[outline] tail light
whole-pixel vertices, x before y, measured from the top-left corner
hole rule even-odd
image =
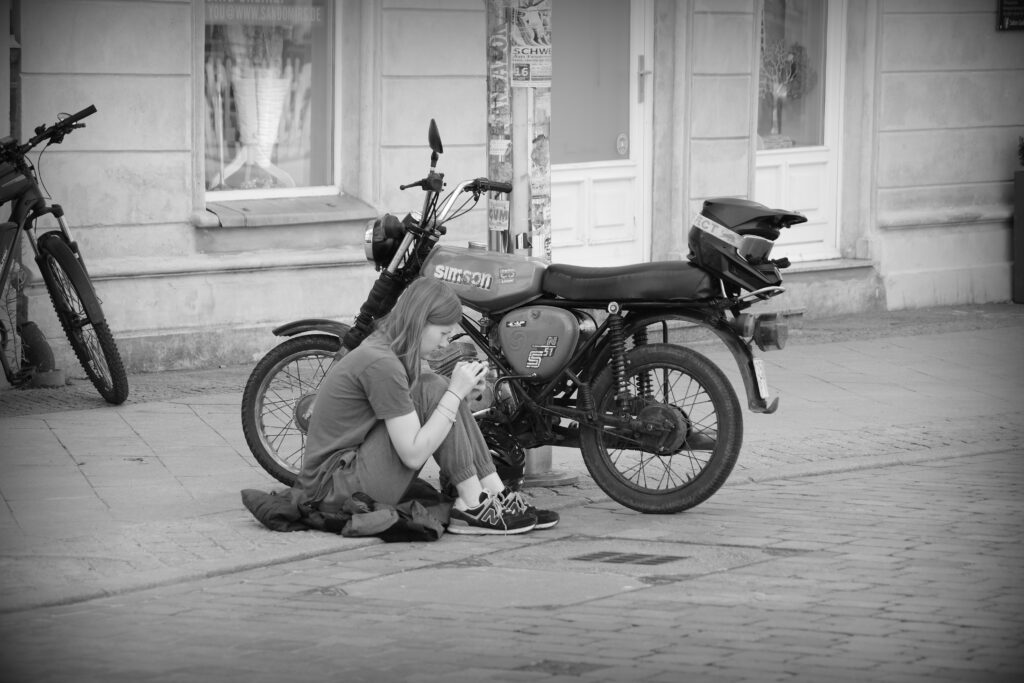
[[[803,311],[788,311],[784,312],[753,314],[741,314],[730,322],[731,327],[742,337],[751,339],[762,351],[781,350],[787,341],[792,322],[796,323],[802,319]]]

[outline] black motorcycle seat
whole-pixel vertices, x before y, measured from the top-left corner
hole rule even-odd
[[[611,301],[664,300],[676,301],[705,299],[716,295],[711,276],[687,261],[664,261],[613,267],[591,267],[560,264],[549,265],[543,274],[542,288],[545,293],[570,300],[607,300]]]
[[[718,198],[705,201],[702,214],[742,235],[753,235],[775,240],[779,235],[779,228],[807,221],[806,217],[800,213],[777,209],[772,209],[762,204],[749,200],[734,198]]]

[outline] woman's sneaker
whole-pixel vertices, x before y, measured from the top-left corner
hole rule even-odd
[[[448,532],[456,534],[475,535],[508,535],[528,532],[535,527],[537,520],[534,515],[517,513],[503,508],[495,495],[484,492],[480,496],[480,504],[463,511],[453,507],[451,511]]]
[[[557,512],[546,510],[541,510],[527,503],[524,497],[519,492],[506,487],[498,496],[498,500],[504,510],[517,514],[526,514],[534,516],[537,520],[534,529],[539,530],[552,528],[558,524],[560,517]]]

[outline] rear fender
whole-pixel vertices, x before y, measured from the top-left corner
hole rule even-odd
[[[696,312],[679,311],[669,314],[659,313],[632,315],[625,319],[624,332],[627,337],[639,330],[652,324],[664,321],[679,320],[689,322],[714,332],[730,351],[736,361],[743,381],[749,409],[756,413],[774,413],[779,403],[777,397],[768,402],[759,392],[753,354],[749,345],[721,318],[709,318]],[[600,369],[609,364],[611,350],[606,344],[592,367]]]
[[[347,324],[328,319],[311,318],[313,319],[303,319],[283,324],[273,329],[274,336],[290,337],[307,333],[326,333],[343,339],[351,327]]]

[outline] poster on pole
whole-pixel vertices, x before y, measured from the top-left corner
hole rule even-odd
[[[532,249],[532,254],[551,263],[551,184],[550,139],[551,93],[550,88],[538,88],[530,91],[533,96],[532,118],[530,124],[530,159],[529,163],[530,185],[530,226]]]
[[[512,130],[509,73],[509,19],[510,9],[509,0],[488,0],[487,7],[488,39],[487,47],[488,141],[488,178],[509,183],[513,180],[512,147]],[[510,203],[506,194],[490,193],[488,197],[488,224],[489,246],[497,251],[508,251],[508,237],[510,226]]]
[[[523,87],[549,88],[551,83],[552,55],[551,49],[551,0],[513,0],[511,10],[511,63],[512,87]]]

